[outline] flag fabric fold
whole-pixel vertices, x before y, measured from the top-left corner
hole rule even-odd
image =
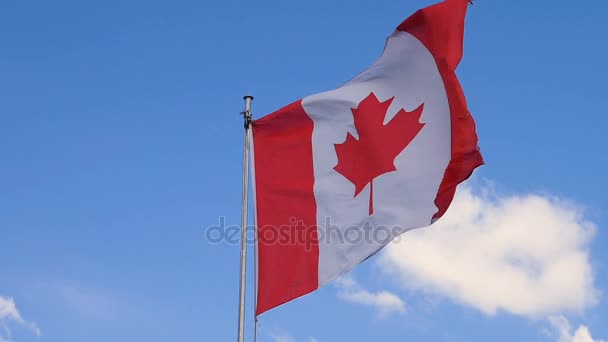
[[[457,185],[468,178],[483,161],[477,145],[475,123],[468,110],[463,92],[455,73],[463,53],[464,24],[468,0],[446,0],[417,12],[400,24],[388,39],[383,53],[372,66],[341,87],[301,99],[252,123],[252,160],[254,178],[256,225],[258,240],[258,286],[256,315],[311,292],[349,270],[381,249],[394,238],[409,230],[430,225],[444,214],[452,201]]]

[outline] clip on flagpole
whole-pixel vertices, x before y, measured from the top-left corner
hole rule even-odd
[[[242,212],[241,247],[240,274],[240,286],[239,311],[238,342],[244,342],[245,310],[246,276],[247,225],[248,211],[248,191],[249,169],[249,139],[248,135],[250,126],[252,120],[251,105],[254,96],[244,96],[245,104],[245,109],[242,113],[244,118],[244,143],[243,166],[243,178],[242,182],[243,186],[242,193]]]

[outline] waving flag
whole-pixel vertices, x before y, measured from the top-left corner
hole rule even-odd
[[[445,213],[453,198],[457,185],[469,177],[475,168],[484,163],[478,148],[474,122],[469,112],[455,70],[462,56],[464,21],[469,0],[447,0],[417,12],[398,26],[388,39],[383,54],[373,65],[340,88],[304,98],[252,123],[253,162],[255,190],[256,224],[258,231],[258,285],[257,314],[311,292],[349,270],[377,252],[397,236],[409,230],[430,225]]]

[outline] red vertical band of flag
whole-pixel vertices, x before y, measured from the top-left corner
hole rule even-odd
[[[474,121],[468,109],[462,88],[456,76],[455,71],[463,55],[463,46],[465,18],[469,0],[447,0],[418,11],[398,26],[398,30],[408,32],[421,41],[432,54],[435,60],[443,80],[448,98],[451,118],[451,159],[447,167],[435,201],[439,211],[432,218],[437,219],[444,215],[452,201],[458,184],[469,178],[475,168],[484,163],[477,145],[478,140]]]
[[[257,221],[264,224],[258,228],[258,287],[256,316],[274,307],[313,291],[318,288],[318,264],[319,252],[317,230],[317,209],[313,191],[314,179],[312,144],[313,122],[303,109],[300,100],[252,123],[253,135]]]

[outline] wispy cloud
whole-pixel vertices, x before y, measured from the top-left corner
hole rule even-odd
[[[121,303],[111,294],[87,287],[74,283],[63,283],[55,286],[54,289],[57,294],[62,300],[67,307],[85,317],[95,319],[108,320],[115,319],[123,309]]]
[[[271,338],[273,342],[296,342],[296,341],[293,337],[286,333],[281,331],[273,331],[268,334],[270,338]]]
[[[41,336],[41,331],[35,322],[31,322],[24,319],[17,307],[13,298],[0,296],[0,327],[2,331],[0,334],[0,342],[12,342],[12,337],[10,324],[15,324],[29,330],[37,336]]]
[[[298,342],[295,338],[283,331],[277,330],[273,331],[267,334],[271,339],[274,342]],[[314,337],[310,337],[305,340],[307,342],[320,342]]]
[[[582,211],[577,205],[559,198],[534,194],[499,196],[493,193],[491,187],[484,187],[475,193],[470,187],[464,187],[459,190],[451,207],[445,217],[431,227],[409,232],[400,237],[399,241],[389,245],[378,261],[385,273],[393,275],[404,288],[423,291],[475,308],[486,314],[492,315],[499,310],[528,317],[543,317],[564,312],[580,312],[597,303],[598,292],[594,286],[589,253],[589,243],[596,229],[595,225],[584,217]]]
[[[581,325],[573,332],[569,321],[563,316],[549,316],[549,322],[554,330],[554,334],[557,339],[556,342],[606,342],[603,340],[593,338],[587,326]]]
[[[379,318],[384,318],[393,313],[404,313],[406,307],[405,302],[395,294],[387,291],[371,292],[363,288],[357,283],[353,277],[349,276],[344,276],[335,281],[338,288],[337,296],[341,299],[349,302],[366,306],[373,307],[377,312]]]

